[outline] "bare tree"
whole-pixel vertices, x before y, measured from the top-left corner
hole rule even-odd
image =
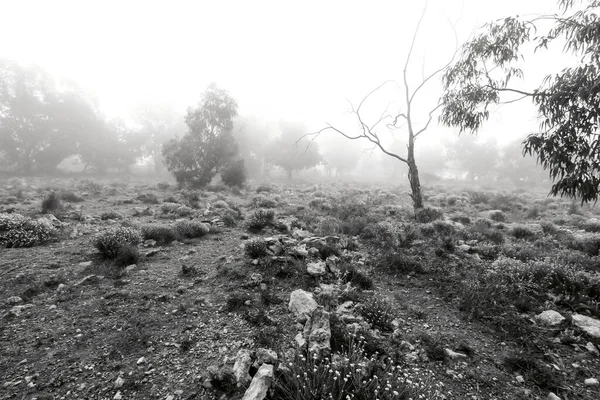
[[[440,101],[429,110],[426,123],[419,127],[415,126],[415,121],[413,113],[417,94],[435,77],[439,75],[451,65],[457,53],[456,49],[450,61],[428,75],[423,74],[421,82],[415,88],[411,89],[407,73],[419,31],[426,12],[427,6],[425,6],[413,35],[409,51],[407,55],[403,71],[402,84],[391,80],[383,82],[364,97],[356,108],[351,104],[351,113],[356,117],[359,127],[358,132],[349,133],[330,124],[316,132],[308,133],[302,137],[312,137],[311,142],[315,140],[322,132],[333,131],[350,140],[365,140],[370,142],[374,148],[379,150],[388,156],[394,158],[408,166],[408,177],[411,188],[411,196],[415,210],[423,208],[423,203],[419,173],[415,157],[415,144],[418,137],[428,129],[435,113],[442,106]],[[404,96],[404,109],[394,113],[389,112],[390,103],[383,111],[377,120],[369,124],[361,111],[367,100],[383,87],[389,83],[394,83],[402,88]],[[405,155],[393,151],[386,145],[382,144],[382,136],[378,129],[384,125],[391,134],[402,129],[407,135],[407,151]]]

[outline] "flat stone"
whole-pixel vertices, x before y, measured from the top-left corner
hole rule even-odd
[[[600,338],[600,320],[595,319],[590,317],[579,314],[572,314],[572,321],[574,325],[575,325],[591,336],[595,338]]]
[[[242,400],[263,400],[266,396],[272,382],[274,373],[274,369],[273,365],[269,364],[263,364],[259,369],[252,380],[250,386],[246,391],[244,395]]]
[[[252,364],[252,354],[250,350],[246,349],[240,349],[237,354],[235,362],[233,368],[233,373],[235,377],[237,384],[245,386],[249,384],[252,378],[249,373],[250,368]]]
[[[8,298],[5,303],[8,305],[15,305],[20,303],[24,301],[23,300],[21,297],[17,296],[12,296]]]
[[[587,386],[597,386],[600,384],[598,380],[599,379],[593,378],[587,378],[586,380],[585,378],[584,384]]]
[[[453,360],[462,359],[466,359],[467,357],[468,356],[462,353],[456,352],[453,351],[453,350],[446,348],[445,351],[446,355],[451,359]]]

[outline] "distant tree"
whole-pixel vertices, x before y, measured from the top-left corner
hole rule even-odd
[[[233,119],[237,114],[237,103],[226,91],[219,88],[213,82],[204,92],[198,105],[194,108],[188,108],[185,121],[189,131],[180,139],[172,139],[163,144],[162,151],[167,168],[180,185],[189,185],[195,187],[202,187],[210,183],[213,177],[236,156],[238,149],[233,134]]]
[[[497,168],[499,161],[499,149],[494,141],[480,142],[476,137],[468,135],[461,135],[454,143],[448,144],[448,159],[459,169],[467,173],[467,179],[473,181],[480,180],[493,175],[492,172]]]
[[[548,178],[547,174],[543,169],[536,166],[536,160],[529,155],[522,156],[522,140],[518,139],[511,142],[502,149],[497,170],[498,178],[502,180],[507,180],[517,186],[533,186],[537,185]]]
[[[246,169],[249,175],[255,177],[268,174],[271,167],[268,156],[269,144],[271,140],[275,137],[276,130],[267,124],[251,117],[245,116],[239,116],[235,119],[233,131],[236,141],[238,145],[240,157],[244,160]]]
[[[420,146],[417,153],[417,157],[419,161],[419,168],[422,173],[432,176],[437,176],[445,169],[447,161],[447,156],[442,146],[438,145],[428,144],[430,145]]]
[[[126,171],[128,166],[134,163],[140,155],[140,149],[131,131],[121,119],[115,119],[110,121],[98,120],[95,125],[86,132],[85,140],[81,141],[78,146],[78,153],[85,167],[84,171],[92,171],[96,173],[104,173],[110,170]]]
[[[163,157],[161,151],[162,145],[170,139],[183,135],[186,131],[186,127],[183,115],[180,115],[168,106],[161,106],[145,105],[137,108],[134,117],[138,125],[132,140],[139,149],[141,157],[152,159],[156,173],[161,173],[166,169],[163,162]]]
[[[308,139],[297,140],[306,132],[306,127],[300,123],[280,122],[280,135],[268,145],[268,155],[267,160],[271,163],[285,170],[289,179],[292,179],[293,172],[314,167],[323,161],[317,145],[308,146]]]
[[[441,105],[437,102],[425,114],[424,123],[418,123],[418,117],[415,113],[417,97],[428,83],[435,77],[442,73],[452,62],[454,57],[446,64],[428,74],[423,73],[421,81],[414,86],[409,82],[408,71],[416,41],[427,6],[425,6],[413,35],[409,50],[406,57],[402,75],[401,93],[398,103],[403,103],[397,110],[392,112],[388,109],[392,103],[377,113],[375,118],[368,118],[363,108],[369,99],[387,84],[396,83],[395,81],[386,81],[367,94],[360,102],[356,108],[352,107],[352,113],[356,118],[358,129],[342,129],[330,124],[318,131],[307,135],[314,138],[326,131],[333,131],[350,140],[357,140],[368,142],[384,154],[404,164],[408,169],[408,179],[411,189],[411,196],[414,210],[424,207],[418,168],[415,155],[415,145],[417,140],[429,127],[434,115]],[[393,134],[402,129],[406,134],[406,152],[396,152],[390,149],[385,139],[385,133]]]
[[[82,137],[87,127],[96,122],[95,113],[85,97],[73,87],[68,87],[59,92],[56,82],[47,72],[37,67],[24,67],[15,62],[0,59],[0,146],[8,163],[16,170],[25,173],[31,173],[35,170],[52,171],[66,157],[76,152],[77,143]]]
[[[236,160],[232,160],[222,169],[220,174],[222,182],[226,185],[232,187],[242,187],[246,181],[247,177],[247,173],[244,160],[242,159],[238,159]]]
[[[356,145],[352,145],[357,142],[350,142],[338,136],[334,136],[332,141],[327,141],[324,151],[322,149],[324,164],[326,169],[330,174],[335,172],[335,176],[339,177],[349,173],[356,168],[358,162],[362,155],[362,151]]]
[[[559,0],[561,14],[537,16],[532,18],[510,17],[487,24],[482,32],[463,45],[461,57],[445,74],[443,78],[446,91],[443,97],[443,107],[441,121],[450,126],[458,127],[461,131],[476,132],[490,115],[489,106],[504,101],[516,101],[527,98],[533,102],[541,121],[539,132],[529,135],[524,143],[523,152],[535,156],[543,168],[548,170],[553,182],[550,194],[578,197],[584,202],[597,200],[600,189],[600,9],[600,0]],[[533,44],[536,52],[548,50],[548,46],[555,43],[563,46],[564,52],[575,56],[576,60],[569,59],[564,66],[556,65],[557,74],[546,76],[534,89],[524,89],[513,86],[515,79],[524,77],[519,63],[525,59],[523,51],[529,44]]]

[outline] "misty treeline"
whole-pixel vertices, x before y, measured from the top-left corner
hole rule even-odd
[[[395,180],[406,173],[402,166],[364,150],[361,146],[336,138],[325,138],[309,144],[309,138],[299,140],[308,130],[304,123],[284,121],[272,124],[250,116],[238,115],[238,104],[228,92],[212,84],[200,95],[199,102],[182,115],[167,107],[155,106],[140,106],[126,119],[108,119],[100,111],[96,102],[73,82],[58,81],[41,68],[4,60],[0,64],[0,164],[3,171],[13,174],[46,174],[58,171],[57,167],[67,159],[76,157],[86,173],[101,174],[113,171],[126,173],[132,164],[141,163],[150,167],[152,173],[163,175],[168,169],[180,183],[200,187],[206,185],[218,174],[233,185],[243,183],[246,176],[255,178],[272,176],[275,168],[279,168],[283,177],[292,178],[297,171],[318,167],[320,175],[341,178],[373,178],[372,174],[365,175],[361,170],[378,171],[382,178]],[[417,155],[426,179],[457,178],[473,181],[507,179],[517,183],[538,181],[540,177],[523,175],[523,171],[536,171],[523,165],[517,144],[502,150],[489,143],[480,143],[468,137],[440,146],[424,147]]]

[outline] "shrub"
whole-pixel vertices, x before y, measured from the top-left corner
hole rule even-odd
[[[264,228],[270,224],[274,221],[275,213],[272,209],[267,210],[262,208],[254,211],[247,219],[246,224],[248,229],[255,230],[260,230]]]
[[[559,232],[557,226],[553,223],[549,221],[544,221],[540,223],[542,227],[544,234],[549,235],[553,235]]]
[[[369,213],[369,209],[368,205],[364,202],[359,200],[350,200],[342,203],[336,208],[335,213],[338,218],[343,221],[349,221],[358,218],[363,217]]]
[[[520,239],[529,240],[535,237],[535,232],[526,226],[521,225],[517,225],[512,228],[510,232],[516,239]]]
[[[83,198],[78,196],[74,193],[71,191],[62,191],[59,196],[60,196],[60,199],[69,202],[83,202],[84,200]]]
[[[274,200],[264,196],[260,195],[254,197],[252,201],[252,205],[255,207],[266,208],[276,208],[278,203]]]
[[[251,301],[252,297],[246,293],[236,292],[238,293],[233,293],[228,296],[226,303],[226,311],[238,311],[246,307],[246,302]]]
[[[583,223],[581,227],[587,232],[593,232],[597,233],[600,232],[600,221],[596,219],[592,219]]]
[[[102,184],[89,180],[85,180],[81,181],[80,184],[83,190],[90,193],[94,195],[100,195],[102,192],[103,188]]]
[[[59,211],[62,207],[60,198],[56,192],[52,191],[51,193],[46,196],[42,202],[42,214],[47,214],[49,213],[54,214]]]
[[[117,220],[122,218],[122,216],[118,213],[115,211],[109,211],[101,214],[100,218],[102,219],[100,220]]]
[[[138,195],[137,200],[141,201],[142,203],[149,204],[158,204],[159,202],[158,197],[153,193],[145,193]]]
[[[420,223],[428,223],[442,218],[443,214],[441,210],[431,207],[426,207],[415,210],[415,220]]]
[[[335,235],[341,232],[341,226],[340,222],[337,218],[333,217],[325,217],[319,221],[317,228],[317,233],[322,236]]]
[[[131,245],[137,245],[142,239],[140,233],[137,229],[128,227],[119,227],[110,229],[95,236],[92,241],[94,246],[107,258],[114,259],[119,254],[122,246]]]
[[[163,214],[170,214],[182,217],[190,216],[194,212],[191,208],[181,204],[175,203],[166,202],[161,205],[161,210]]]
[[[175,231],[171,226],[159,224],[146,224],[141,226],[141,234],[144,240],[154,240],[161,245],[170,243],[177,239],[177,235]]]
[[[218,209],[227,209],[229,208],[229,204],[226,201],[222,200],[216,200],[212,205],[213,208]]]
[[[256,193],[267,192],[267,193],[272,191],[272,187],[268,184],[264,183],[266,184],[260,184],[256,189]]]
[[[455,215],[450,218],[452,221],[460,223],[464,225],[467,225],[471,223],[471,219],[467,216],[463,215]]]
[[[249,256],[254,259],[263,257],[267,255],[267,244],[264,239],[260,238],[256,238],[249,240],[245,243],[244,247],[245,253]]]
[[[273,398],[285,400],[318,399],[379,399],[384,400],[418,398],[434,400],[443,398],[441,394],[433,384],[433,374],[424,372],[420,369],[402,368],[393,364],[388,358],[382,358],[376,355],[368,356],[365,347],[365,343],[354,334],[346,352],[323,358],[315,354],[310,354],[306,357],[300,353],[291,360],[285,361],[285,368],[279,370],[274,383],[274,394]]]
[[[369,220],[365,217],[356,216],[343,221],[341,224],[341,232],[346,235],[357,236],[361,234],[364,229],[368,226]]]
[[[137,246],[129,245],[121,245],[114,260],[114,265],[118,267],[126,267],[133,264],[137,264],[139,259],[139,251]]]
[[[243,158],[235,161],[228,164],[221,172],[221,179],[224,184],[230,187],[242,187],[246,181],[247,177]]]
[[[499,222],[506,222],[507,220],[507,218],[505,214],[500,210],[494,210],[496,211],[491,211],[489,214],[489,218],[494,221]]]
[[[362,317],[375,328],[378,328],[383,331],[393,331],[394,308],[385,300],[378,297],[374,297],[359,306],[359,312]]]
[[[232,210],[226,210],[222,217],[221,218],[222,222],[228,227],[232,227],[236,226],[237,222],[238,214],[236,211]]]
[[[422,274],[426,272],[424,267],[421,262],[415,259],[399,253],[391,252],[386,254],[379,261],[377,265],[378,269],[386,270],[391,273],[403,273],[401,274],[415,273]]]
[[[187,238],[198,238],[204,236],[210,232],[210,225],[201,222],[185,220],[186,221],[177,221],[175,225],[175,229],[178,234],[182,237]]]
[[[10,214],[0,213],[0,246],[9,248],[24,247],[29,247],[35,245],[44,243],[52,239],[57,233],[56,229],[50,224],[45,222],[39,221],[17,214]]]
[[[157,184],[157,188],[162,191],[165,191],[167,190],[172,186],[168,183],[164,182],[160,182]]]
[[[347,265],[342,265],[340,269],[342,273],[342,282],[347,283],[349,282],[356,287],[363,290],[369,290],[374,288],[374,284],[372,279],[364,273],[360,271],[356,268],[349,264],[345,264]]]

